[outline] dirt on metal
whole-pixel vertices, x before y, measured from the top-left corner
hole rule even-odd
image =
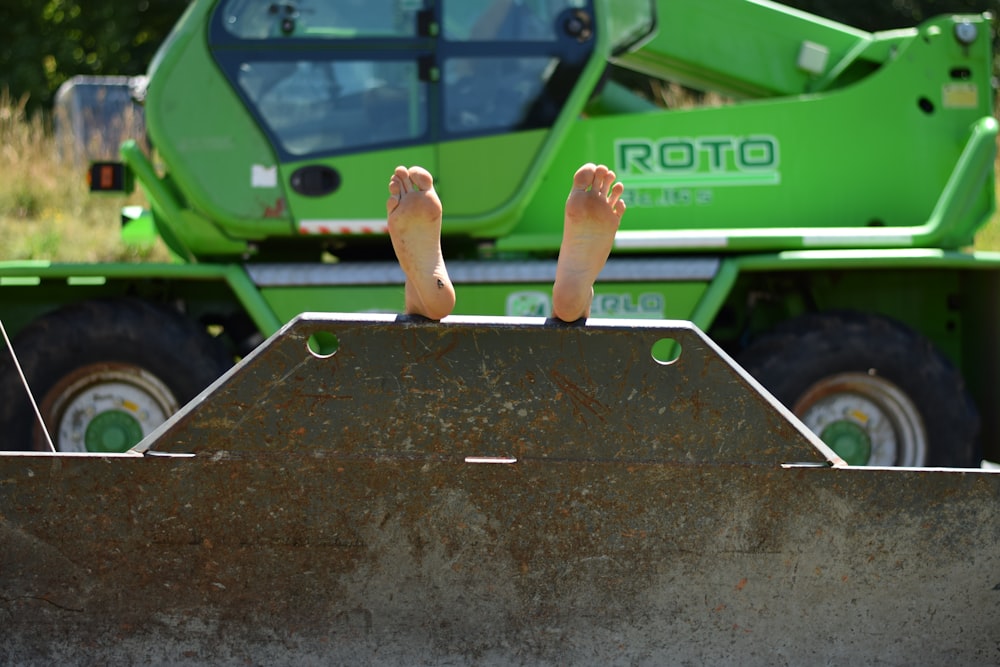
[[[377,665],[994,664],[1000,656],[1000,524],[995,520],[1000,476],[986,471],[848,468],[691,324],[602,321],[575,328],[537,320],[453,318],[439,324],[376,316],[305,315],[290,324],[128,455],[9,454],[0,456],[0,656],[2,664],[372,664]],[[666,337],[680,343],[681,357],[667,366],[653,359],[651,347]],[[323,359],[307,347],[319,335],[337,340],[336,353]]]

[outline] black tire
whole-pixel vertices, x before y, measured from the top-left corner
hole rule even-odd
[[[806,315],[785,323],[747,347],[737,358],[741,365],[839,454],[853,465],[980,467],[979,413],[969,396],[962,375],[927,339],[899,323],[881,316],[850,312],[830,312]]]
[[[224,348],[201,327],[174,311],[136,299],[79,302],[42,316],[23,329],[14,339],[14,350],[57,451],[125,451],[227,370],[233,361]],[[3,450],[47,450],[48,446],[8,353],[0,367],[0,430],[3,434]]]

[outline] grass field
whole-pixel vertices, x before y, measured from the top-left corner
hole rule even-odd
[[[86,182],[86,165],[74,159],[72,150],[58,144],[49,125],[39,118],[26,116],[23,102],[0,93],[0,235],[0,259],[43,259],[59,261],[99,262],[165,260],[168,256],[164,247],[141,249],[127,246],[120,240],[120,210],[125,204],[142,203],[141,196],[94,196],[89,193]]]
[[[169,255],[162,244],[142,249],[126,245],[119,237],[120,208],[127,204],[143,203],[140,193],[127,197],[89,194],[85,179],[85,165],[74,159],[69,148],[58,144],[49,126],[39,118],[26,116],[23,102],[0,93],[0,260],[27,259],[80,262],[117,262],[168,261]],[[1000,215],[995,215],[977,237],[976,250],[1000,250]]]

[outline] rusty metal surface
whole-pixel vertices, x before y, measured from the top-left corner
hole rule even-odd
[[[667,327],[684,348],[677,376],[610,373],[611,360],[649,346],[602,340],[619,337],[646,343],[646,328],[566,333],[532,325],[512,327],[544,334],[504,337],[521,370],[556,366],[569,381],[547,390],[563,394],[543,401],[548,419],[533,418],[512,373],[482,371],[482,384],[465,379],[465,408],[443,382],[456,375],[432,350],[500,353],[474,325],[404,325],[394,337],[374,325],[368,354],[389,343],[374,368],[406,368],[406,359],[426,356],[397,387],[404,394],[453,403],[438,420],[421,412],[412,422],[453,441],[439,444],[427,433],[396,439],[401,417],[385,416],[399,392],[384,389],[383,411],[339,408],[355,383],[389,386],[389,379],[338,365],[339,385],[302,356],[303,333],[321,321],[309,319],[292,326],[168,424],[145,457],[13,453],[0,456],[0,664],[603,665],[726,664],[753,665],[988,665],[1000,658],[1000,521],[1000,475],[989,472],[784,466],[790,456],[802,461],[811,443],[796,424],[767,426],[779,434],[746,432],[781,416],[691,328]],[[634,444],[584,406],[624,409],[639,444]],[[685,406],[656,429],[645,423],[659,403]],[[716,437],[752,443],[759,434],[761,462]],[[593,401],[598,371],[623,385]],[[340,359],[368,327],[341,330]],[[639,400],[626,385],[638,377],[652,398]],[[589,428],[559,431],[581,421],[614,442],[594,441]],[[690,420],[692,458],[684,451],[682,419]],[[361,419],[374,419],[381,432],[361,436]],[[162,444],[196,455],[153,454]],[[303,433],[284,432],[296,410]],[[472,455],[507,457],[491,463],[466,462]],[[273,410],[269,420],[255,405],[264,396]],[[490,434],[476,416],[498,419]],[[422,347],[433,336],[454,347]],[[550,381],[537,369],[535,387]]]
[[[505,456],[541,458],[730,463],[824,462],[835,456],[799,422],[791,423],[779,403],[750,388],[754,382],[691,323],[590,321],[586,327],[545,324],[542,319],[452,318],[445,324],[399,321],[388,315],[306,314],[291,323],[212,388],[212,400],[192,403],[151,437],[158,451],[201,453],[320,450],[362,456],[412,456],[448,460],[458,456]],[[330,358],[317,358],[306,349],[310,337],[323,332],[335,336],[340,345]],[[676,361],[666,366],[652,358],[654,345],[667,338],[679,342],[682,351]]]

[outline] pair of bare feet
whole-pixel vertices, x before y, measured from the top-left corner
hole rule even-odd
[[[576,171],[565,209],[563,235],[552,293],[553,316],[568,323],[589,316],[594,282],[607,261],[615,235],[626,207],[621,197],[625,187],[606,166],[587,163]],[[418,166],[407,168],[399,165],[390,179],[387,209],[389,234],[398,260],[406,276],[405,293],[405,312],[438,320],[450,314],[455,307],[455,291],[447,272],[440,245],[442,204],[433,186],[433,178],[428,171]]]

